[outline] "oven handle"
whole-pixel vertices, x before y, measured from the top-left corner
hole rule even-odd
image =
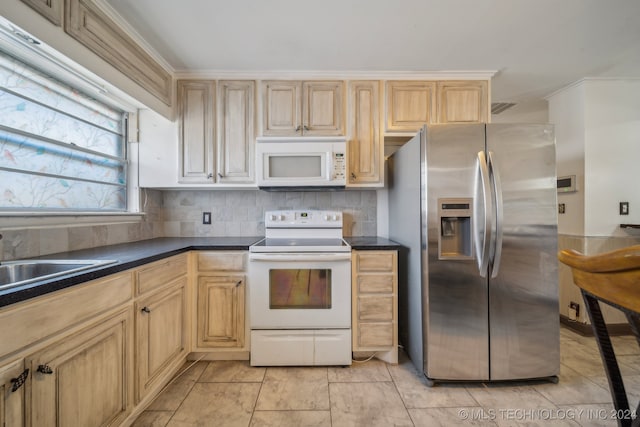
[[[297,262],[301,261],[314,262],[351,261],[351,255],[348,251],[347,253],[319,253],[297,254],[293,254],[289,253],[285,254],[265,253],[253,253],[249,255],[249,261],[256,261],[281,262]]]

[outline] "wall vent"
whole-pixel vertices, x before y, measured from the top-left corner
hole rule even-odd
[[[512,107],[517,104],[513,103],[501,102],[491,103],[491,114],[499,114]]]

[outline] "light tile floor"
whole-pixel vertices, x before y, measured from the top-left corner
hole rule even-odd
[[[430,388],[405,355],[398,365],[388,365],[381,361],[373,360],[346,368],[333,367],[253,368],[245,361],[198,362],[171,384],[135,422],[133,426],[296,426],[539,426],[616,426],[607,382],[594,338],[581,336],[565,328],[561,328],[561,371],[558,385],[543,381],[510,383],[440,384]],[[640,400],[640,349],[632,336],[612,338],[632,407]]]

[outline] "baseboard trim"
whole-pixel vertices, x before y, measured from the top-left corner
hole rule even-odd
[[[561,314],[560,317],[560,323],[565,326],[577,333],[583,336],[594,336],[592,328],[590,324],[580,322],[571,320],[568,317]],[[614,336],[633,335],[629,324],[625,323],[619,323],[615,324],[607,324],[607,329],[610,336]]]

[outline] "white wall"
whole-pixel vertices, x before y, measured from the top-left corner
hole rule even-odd
[[[624,236],[628,233],[619,227],[620,223],[640,223],[640,136],[640,80],[586,80],[584,84],[585,90],[585,168],[587,172],[585,178],[585,236]],[[619,215],[619,202],[629,201],[630,214],[626,216]]]
[[[577,192],[558,194],[558,203],[565,203],[565,214],[558,214],[558,234],[582,236],[585,232],[585,187],[584,183],[585,167],[584,157],[585,153],[585,119],[584,115],[585,101],[584,88],[580,83],[568,87],[551,95],[548,99],[549,103],[549,123],[554,123],[556,142],[557,176],[576,175]]]

